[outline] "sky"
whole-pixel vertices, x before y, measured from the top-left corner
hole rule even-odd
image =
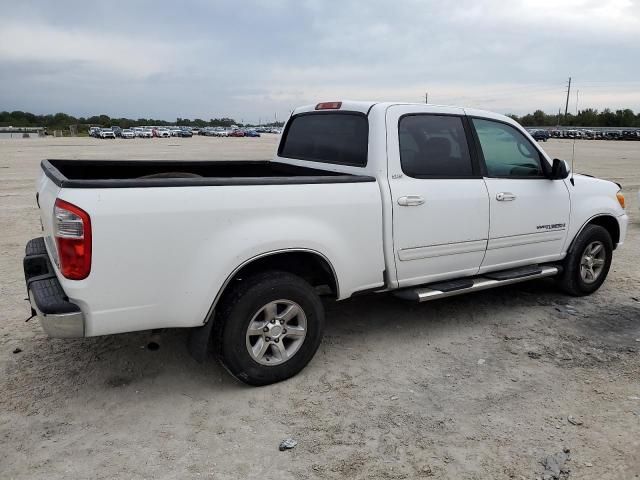
[[[197,0],[61,1],[0,0],[5,3],[0,18],[0,110],[22,110],[41,114],[61,112],[82,116],[104,113],[116,117],[172,119],[231,117],[246,123],[286,118],[295,106],[337,99],[423,102],[427,91],[430,103],[467,106],[507,113],[523,114],[540,108],[551,114],[564,107],[568,76],[573,78],[569,110],[585,107],[640,110],[640,0],[272,0],[212,1]]]

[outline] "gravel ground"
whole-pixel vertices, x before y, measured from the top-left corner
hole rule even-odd
[[[0,478],[205,478],[316,479],[368,478],[532,479],[543,475],[543,458],[569,449],[569,479],[640,479],[640,219],[636,195],[640,184],[640,142],[578,142],[576,170],[619,181],[625,186],[631,223],[626,244],[615,256],[609,279],[597,294],[579,299],[564,296],[547,280],[418,305],[383,294],[327,304],[327,330],[322,346],[309,366],[294,379],[272,386],[254,389],[235,382],[213,359],[199,365],[186,353],[186,331],[147,332],[76,340],[47,339],[36,322],[24,323],[29,314],[25,296],[21,263],[25,241],[40,234],[34,198],[34,183],[41,158],[269,159],[278,140],[270,136],[257,139],[216,139],[212,138],[135,140],[55,139],[0,140],[0,385]],[[554,156],[570,159],[571,142],[552,140],[542,145]],[[279,442],[290,436],[299,442],[295,449],[279,453]],[[159,350],[147,349],[149,342],[157,342]]]

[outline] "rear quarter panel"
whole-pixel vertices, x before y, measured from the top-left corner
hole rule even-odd
[[[257,255],[285,249],[307,249],[319,252],[330,261],[338,277],[340,299],[359,290],[383,285],[382,220],[380,193],[376,182],[361,183],[329,184],[104,189],[61,189],[59,197],[86,210],[91,215],[93,235],[92,271],[88,278],[81,281],[60,280],[67,295],[82,308],[87,318],[86,332],[89,336],[165,327],[193,327],[203,323],[218,292],[228,277],[238,266]]]

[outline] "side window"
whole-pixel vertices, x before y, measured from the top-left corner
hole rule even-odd
[[[493,177],[543,177],[544,173],[541,166],[540,154],[526,137],[515,128],[503,123],[482,119],[473,119],[473,124],[477,133],[486,165],[488,176]]]
[[[401,118],[399,124],[399,139],[401,168],[406,175],[417,178],[442,177],[448,178],[469,177],[474,175],[465,132],[461,117],[426,114],[421,115],[408,115]]]

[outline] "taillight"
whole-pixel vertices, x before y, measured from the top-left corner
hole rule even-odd
[[[90,217],[85,211],[70,203],[56,198],[54,209],[54,235],[57,244],[60,270],[64,277],[73,280],[80,280],[85,278],[89,275],[91,268],[91,252],[92,246]]]

